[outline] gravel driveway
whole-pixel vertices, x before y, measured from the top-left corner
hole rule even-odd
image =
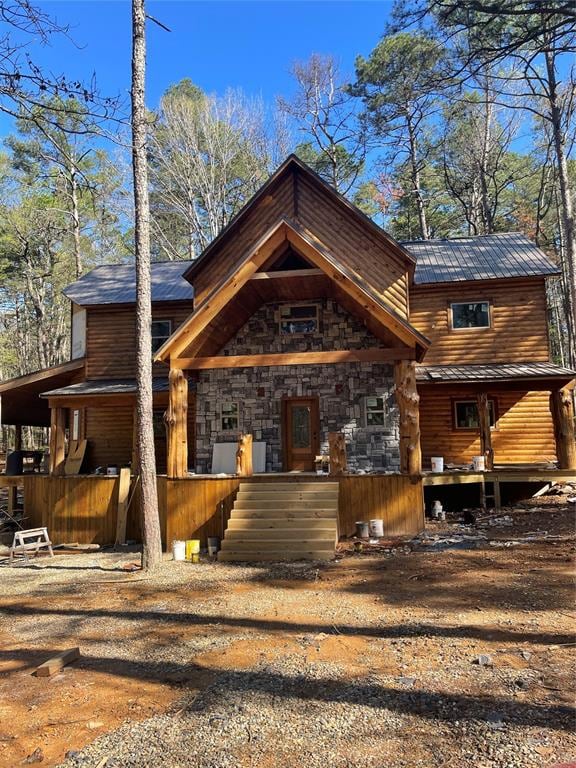
[[[131,556],[102,553],[60,557],[25,568],[2,569],[0,697],[0,765],[10,767],[42,758],[41,764],[91,768],[199,767],[374,768],[409,766],[539,767],[576,760],[573,700],[574,665],[573,540],[464,550],[404,551],[377,556],[350,555],[335,563],[247,566],[165,563],[155,579],[118,570]],[[55,678],[37,679],[29,673],[50,651],[80,645],[82,658]],[[569,528],[572,516],[567,508],[559,512]],[[521,523],[529,528],[524,511]]]

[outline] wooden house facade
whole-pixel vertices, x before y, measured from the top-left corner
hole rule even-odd
[[[261,468],[266,473],[313,471],[316,455],[328,453],[329,434],[344,434],[349,473],[398,472],[417,476],[434,455],[461,465],[484,453],[489,465],[556,461],[560,467],[575,468],[571,390],[575,373],[551,363],[547,325],[546,280],[559,271],[534,244],[518,233],[452,240],[402,243],[394,240],[292,155],[195,262],[170,262],[152,265],[155,433],[158,471],[174,479],[211,472],[215,444],[236,443],[239,433],[250,433],[262,447]],[[62,473],[67,440],[88,439],[85,470],[132,463],[135,390],[135,293],[133,268],[124,265],[98,267],[65,291],[72,303],[72,360],[65,365],[0,384],[3,423],[52,425],[51,469]]]

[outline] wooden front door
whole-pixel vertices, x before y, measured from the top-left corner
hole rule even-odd
[[[295,398],[286,398],[283,402],[283,433],[284,467],[285,471],[313,471],[315,467],[314,462],[319,450],[319,403],[317,397],[299,397]]]

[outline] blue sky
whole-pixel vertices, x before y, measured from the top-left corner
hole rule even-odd
[[[169,85],[187,76],[207,91],[223,92],[227,87],[240,87],[247,93],[270,101],[278,94],[290,93],[291,83],[289,72],[291,61],[307,59],[313,52],[334,54],[339,60],[343,71],[351,75],[356,54],[367,55],[379,40],[392,5],[392,1],[278,0],[245,1],[209,0],[205,2],[160,0],[148,2],[147,10],[173,31],[169,33],[148,22],[148,105],[153,108]],[[62,23],[70,25],[70,33],[76,45],[64,38],[54,38],[49,48],[34,44],[29,51],[35,61],[53,73],[88,79],[95,73],[102,93],[128,95],[131,51],[129,0],[70,0],[58,2],[38,2],[34,3]],[[0,127],[5,133],[7,126],[4,122]]]

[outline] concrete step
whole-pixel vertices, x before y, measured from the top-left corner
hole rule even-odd
[[[288,539],[276,537],[265,538],[257,537],[253,537],[248,535],[240,539],[229,540],[226,536],[221,544],[221,551],[243,551],[257,549],[263,551],[275,550],[282,551],[289,551],[291,555],[302,550],[313,549],[319,551],[327,550],[333,552],[335,548],[335,544],[334,537],[322,537],[318,539],[309,537],[305,539]]]
[[[292,508],[288,509],[283,507],[267,508],[254,507],[248,508],[232,509],[231,519],[274,519],[299,520],[303,518],[328,519],[336,519],[337,513],[334,508],[312,508],[308,506],[297,509]]]
[[[336,518],[320,518],[302,517],[286,519],[287,518],[256,518],[240,519],[233,517],[228,522],[227,531],[252,530],[262,529],[283,531],[300,530],[318,530],[333,531],[337,529],[337,523]]]
[[[329,552],[324,550],[320,551],[311,549],[297,553],[288,553],[284,550],[272,551],[263,551],[256,549],[249,551],[227,551],[219,550],[217,559],[221,562],[276,562],[304,560],[317,561],[325,561],[334,559],[334,548]]]

